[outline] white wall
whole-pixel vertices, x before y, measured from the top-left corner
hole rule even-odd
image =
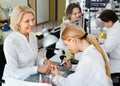
[[[36,4],[35,9],[37,10],[35,10],[37,14],[37,24],[42,23],[48,21],[49,21],[49,0],[36,0]],[[28,1],[27,3],[28,0],[0,0],[0,6],[1,4],[3,8],[9,8],[11,5],[12,9],[16,6],[19,5],[28,5]]]
[[[0,0],[0,4],[2,7],[3,8],[8,8],[10,5],[10,0]]]
[[[27,5],[27,0],[0,0],[0,5],[4,8],[9,8],[11,6],[13,8],[18,5]]]
[[[12,8],[13,8],[18,5],[28,5],[27,0],[10,0],[12,1],[11,5],[12,3]]]
[[[48,21],[49,21],[49,0],[36,0],[36,5],[37,9],[36,7],[37,19],[37,24],[42,23]]]

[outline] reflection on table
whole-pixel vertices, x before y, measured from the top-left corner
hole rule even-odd
[[[29,76],[26,80],[25,78],[25,81],[32,82],[38,82],[51,84],[54,86],[56,85],[52,84],[52,81],[53,76],[50,76],[53,74],[49,74],[39,73],[37,74]],[[65,77],[66,77],[70,74],[74,72],[75,71],[73,71],[66,67],[62,66],[61,65],[59,71],[60,69],[60,74]]]
[[[19,80],[14,78],[8,77],[6,79],[6,83],[1,85],[4,86],[53,86],[51,84],[43,83],[30,82],[26,81]]]

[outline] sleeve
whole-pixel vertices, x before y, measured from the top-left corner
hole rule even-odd
[[[16,49],[14,45],[12,44],[14,43],[12,43],[7,40],[4,42],[4,51],[7,63],[5,69],[5,74],[6,72],[5,76],[6,75],[5,77],[9,76],[19,79],[24,80],[25,79],[29,76],[33,74],[36,74],[37,72],[37,66],[25,67],[20,68],[19,66],[19,62]]]
[[[71,70],[75,71],[75,70],[77,66],[78,65],[72,65],[72,66]]]
[[[36,44],[33,44],[36,49],[37,54],[36,58],[37,56],[35,63],[35,65],[43,65],[44,63],[43,64],[45,57],[46,59],[46,49],[42,48],[43,49],[38,50],[38,44],[37,39],[34,33],[32,34],[33,36],[32,41]]]
[[[112,52],[114,49],[115,48],[116,48],[120,41],[119,40],[119,35],[118,31],[110,31],[112,32],[108,33],[107,38],[105,41],[105,42],[102,46],[104,50],[108,53]],[[113,29],[115,28],[110,28]]]
[[[41,51],[39,52],[38,52],[36,61],[36,65],[44,65],[44,62],[45,58],[43,54],[45,54]]]
[[[58,75],[54,77],[52,81],[55,85],[60,86],[67,86],[65,85],[66,83],[66,78],[62,76]]]
[[[87,86],[92,80],[96,72],[96,68],[97,69],[94,63],[89,60],[84,60],[86,61],[83,61],[80,63],[79,64],[75,72],[76,73],[71,74],[66,78],[65,78],[61,76],[55,76],[53,79],[53,83],[57,84],[59,86]]]

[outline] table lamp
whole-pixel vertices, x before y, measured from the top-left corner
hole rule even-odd
[[[43,40],[43,47],[46,48],[54,44],[58,41],[58,38],[55,36],[50,34],[47,28],[43,28],[42,31],[44,37]]]

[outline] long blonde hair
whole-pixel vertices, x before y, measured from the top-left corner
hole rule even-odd
[[[62,40],[67,40],[68,38],[75,37],[79,39],[83,38],[81,39],[86,39],[90,42],[89,43],[94,45],[96,49],[100,52],[104,60],[105,64],[106,73],[109,78],[110,76],[110,70],[109,63],[107,57],[105,53],[98,42],[97,39],[90,34],[86,35],[86,38],[85,36],[86,32],[81,28],[76,25],[69,24],[65,24],[65,22],[62,26],[63,31],[62,34],[62,38],[61,36]]]

